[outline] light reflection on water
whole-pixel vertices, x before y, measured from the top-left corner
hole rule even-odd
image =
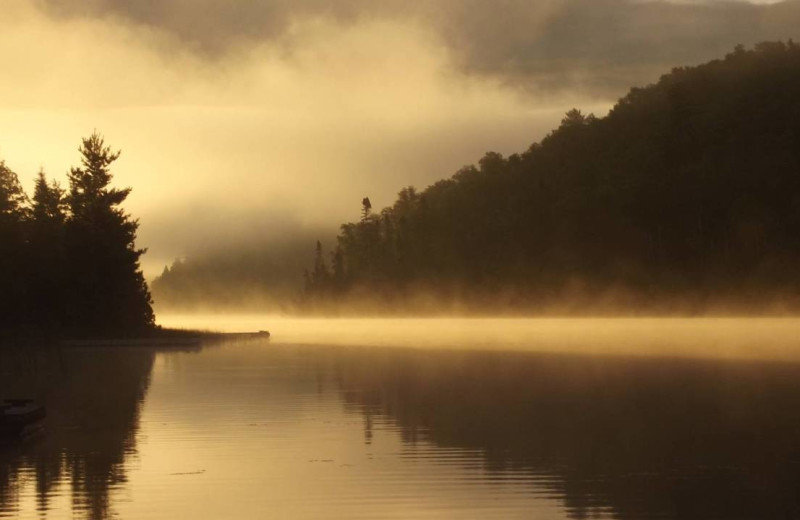
[[[504,350],[632,356],[655,356],[728,359],[786,360],[800,361],[800,318],[542,318],[534,319],[500,318],[465,319],[461,318],[339,318],[335,319],[253,315],[195,315],[159,315],[159,323],[167,327],[198,329],[231,332],[252,332],[264,329],[272,331],[274,341],[290,344],[356,346],[379,346],[471,350]]]
[[[48,405],[47,432],[36,440],[0,448],[0,518],[794,518],[800,513],[796,491],[800,486],[800,420],[794,410],[800,396],[800,365],[790,363],[633,357],[601,357],[518,351],[519,333],[507,348],[484,350],[487,323],[466,322],[438,349],[392,349],[363,347],[369,333],[377,344],[394,345],[403,326],[383,320],[384,341],[372,320],[353,333],[350,346],[321,345],[342,322],[311,331],[308,322],[281,330],[281,322],[259,324],[273,331],[273,340],[228,343],[190,352],[98,348],[2,353],[0,391],[35,392]],[[457,321],[423,320],[422,324],[405,321],[407,336],[415,337],[433,329],[440,339]],[[780,346],[768,345],[768,352],[793,353],[788,335]],[[724,345],[696,342],[697,350],[731,352]],[[572,322],[573,329],[587,329],[587,322]],[[785,319],[783,333],[798,324]],[[453,349],[466,342],[474,349]]]

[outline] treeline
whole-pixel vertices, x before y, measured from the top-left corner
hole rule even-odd
[[[116,336],[139,333],[155,326],[149,291],[138,262],[144,251],[134,246],[138,224],[120,206],[131,190],[110,187],[112,176],[109,167],[120,155],[105,145],[102,135],[95,133],[83,140],[80,147],[81,165],[68,171],[69,189],[63,189],[54,181],[48,181],[42,171],[38,174],[32,198],[21,187],[18,177],[4,162],[0,161],[0,330],[0,336]]]
[[[273,312],[289,312],[295,310],[303,285],[303,268],[309,261],[309,245],[318,236],[335,236],[335,230],[307,229],[297,225],[283,229],[280,236],[269,234],[258,236],[248,236],[246,241],[229,244],[221,244],[210,250],[196,251],[166,266],[161,274],[152,281],[151,287],[156,309],[160,311],[215,311],[238,312],[246,311]]]
[[[653,85],[633,89],[602,119],[571,109],[558,128],[524,152],[507,157],[488,152],[476,166],[470,166],[420,192],[411,187],[402,190],[394,204],[376,213],[364,198],[360,221],[342,225],[334,250],[327,255],[318,242],[315,265],[306,275],[306,298],[309,305],[365,299],[392,303],[426,292],[439,301],[463,301],[491,306],[498,296],[505,304],[539,307],[566,305],[588,308],[607,303],[653,310],[666,301],[697,309],[727,301],[753,305],[774,300],[797,306],[800,286],[800,46],[791,42],[761,43],[749,51],[740,46],[724,58],[696,67],[676,68]]]

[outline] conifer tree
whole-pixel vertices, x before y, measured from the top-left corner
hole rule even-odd
[[[138,222],[120,207],[130,192],[130,188],[120,189],[109,187],[112,177],[110,166],[121,154],[108,148],[100,134],[94,133],[83,140],[79,151],[81,155],[81,167],[72,168],[69,174],[69,193],[67,197],[70,213],[67,223],[67,260],[70,279],[70,301],[68,323],[74,332],[104,335],[128,334],[150,329],[155,324],[150,294],[138,261],[145,250],[136,248],[135,243]]]
[[[35,182],[28,233],[28,251],[29,263],[28,286],[29,300],[28,311],[29,321],[41,331],[52,333],[61,329],[64,314],[67,307],[65,287],[65,226],[67,205],[64,191],[55,180],[48,183],[44,171],[40,170]]]
[[[364,197],[362,200],[362,212],[361,221],[363,222],[367,221],[370,215],[371,215],[372,205],[369,197]]]
[[[28,199],[20,183],[16,173],[6,166],[5,161],[0,160],[0,223],[10,226],[20,222],[27,216],[27,205]]]
[[[6,166],[5,161],[0,161],[0,333],[19,327],[19,319],[23,318],[27,299],[24,271],[26,262],[23,255],[25,243],[24,226],[28,216],[27,197],[15,172]]]
[[[31,212],[33,221],[40,224],[56,227],[64,224],[66,217],[66,212],[67,206],[64,191],[56,181],[48,182],[43,170],[40,170],[35,181]]]

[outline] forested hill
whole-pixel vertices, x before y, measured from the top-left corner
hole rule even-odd
[[[419,192],[410,187],[401,191],[394,205],[374,213],[365,198],[361,221],[342,225],[337,248],[328,255],[320,251],[313,272],[308,273],[306,291],[310,301],[338,301],[359,295],[388,301],[428,291],[440,298],[490,303],[496,295],[508,303],[528,306],[626,304],[652,310],[670,302],[701,310],[705,305],[783,303],[797,306],[800,286],[800,47],[793,43],[761,43],[751,50],[737,47],[729,56],[700,66],[675,69],[653,85],[633,89],[602,119],[572,109],[558,128],[524,152],[506,157],[489,152],[479,162]]]

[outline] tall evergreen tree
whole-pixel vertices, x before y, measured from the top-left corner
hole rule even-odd
[[[33,221],[43,225],[55,227],[65,224],[66,214],[67,205],[64,191],[54,179],[49,184],[43,170],[40,170],[35,181],[31,212]]]
[[[328,291],[331,279],[331,274],[324,260],[322,244],[318,239],[315,249],[315,259],[313,271],[309,273],[307,270],[304,274],[307,293],[318,293]]]
[[[28,275],[29,299],[28,313],[30,322],[36,325],[38,329],[50,332],[58,331],[61,327],[63,316],[67,307],[65,288],[65,224],[67,207],[64,190],[54,181],[48,183],[43,171],[40,171],[35,182],[28,233],[29,271]]]
[[[367,220],[371,214],[372,206],[371,202],[368,196],[362,199],[362,206],[361,221],[363,222]]]
[[[70,301],[68,323],[73,332],[109,335],[136,333],[153,327],[154,321],[150,294],[138,261],[145,250],[136,248],[135,243],[138,222],[120,207],[130,193],[130,188],[120,189],[109,187],[112,177],[110,166],[121,154],[108,148],[100,134],[95,133],[83,140],[80,148],[81,166],[69,171],[69,193],[67,197],[70,213],[67,223],[67,251]]]
[[[20,183],[16,173],[6,166],[5,161],[0,160],[0,222],[4,225],[15,225],[23,220],[26,216],[28,211],[27,208],[28,199]]]
[[[0,333],[19,327],[20,318],[24,318],[24,312],[27,296],[24,272],[26,262],[24,258],[25,245],[24,226],[29,213],[28,200],[15,172],[6,166],[5,161],[0,161]]]

